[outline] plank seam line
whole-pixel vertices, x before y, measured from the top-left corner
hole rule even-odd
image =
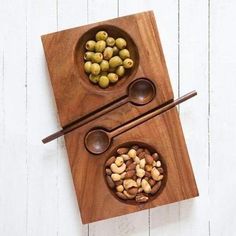
[[[211,108],[211,93],[210,95],[211,89],[211,67],[210,69],[211,63],[211,51],[210,53],[211,45],[211,6],[211,2],[212,1],[208,0],[208,201],[210,205],[210,173],[211,155],[211,142],[210,126]],[[211,235],[211,227],[210,216],[209,214],[208,228],[208,232],[209,236]]]
[[[25,15],[25,143],[26,145],[25,153],[26,177],[26,234],[27,236],[30,235],[29,230],[29,181],[30,183],[29,176],[29,154],[28,135],[28,1],[26,0]]]

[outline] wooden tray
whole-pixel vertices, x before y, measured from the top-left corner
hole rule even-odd
[[[154,108],[173,100],[173,94],[155,21],[152,11],[137,14],[66,30],[42,36],[42,40],[60,119],[62,127],[84,115],[126,94],[128,85],[137,78],[149,78],[156,85],[156,97],[151,102],[144,106],[136,106],[130,103],[125,105],[66,135],[65,140],[74,183],[83,223],[88,223],[121,215],[198,196],[198,192],[188,154],[177,110],[174,108],[165,113],[114,138],[112,145],[104,154],[98,155],[90,154],[84,146],[84,138],[88,131],[95,127],[103,127],[108,130],[113,129]],[[167,169],[167,176],[165,186],[159,195],[151,201],[144,204],[137,205],[124,203],[111,194],[104,177],[104,164],[115,148],[123,144],[137,141],[146,143],[155,148],[162,157]],[[125,37],[128,42],[128,46],[135,61],[135,68],[124,78],[114,86],[104,90],[90,83],[82,68],[84,47],[85,42],[99,30],[105,30],[113,36],[119,35]]]

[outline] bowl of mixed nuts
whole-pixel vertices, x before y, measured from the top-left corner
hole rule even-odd
[[[139,204],[148,202],[157,197],[161,192],[165,185],[167,177],[167,170],[162,158],[158,152],[154,148],[147,144],[139,142],[133,142],[121,145],[114,150],[108,158],[105,163],[104,168],[104,174],[106,183],[111,192],[116,198],[125,203],[134,204]]]

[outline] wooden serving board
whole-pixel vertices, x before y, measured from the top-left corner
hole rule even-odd
[[[94,155],[88,152],[84,145],[84,138],[88,131],[96,127],[103,127],[109,131],[154,108],[173,100],[173,94],[158,33],[153,11],[137,14],[66,30],[42,36],[42,40],[60,119],[62,127],[84,115],[89,113],[106,104],[126,94],[128,85],[137,78],[149,78],[156,87],[156,97],[151,102],[144,106],[136,106],[130,103],[124,105],[66,135],[65,140],[76,193],[83,223],[89,223],[125,214],[198,196],[198,192],[186,146],[177,110],[174,108],[114,138],[111,146],[104,154]],[[160,194],[151,201],[144,204],[128,204],[116,199],[108,188],[104,176],[104,163],[110,156],[113,150],[124,143],[141,142],[149,144],[157,150],[162,157],[166,167],[167,173],[165,185]],[[135,62],[135,68],[124,78],[115,85],[105,90],[91,84],[83,70],[83,62],[84,44],[88,39],[93,37],[98,30],[105,30],[113,36],[122,36],[127,39],[131,55]]]

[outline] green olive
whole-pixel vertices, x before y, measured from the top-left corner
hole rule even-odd
[[[95,37],[97,41],[102,40],[106,40],[108,37],[108,33],[105,31],[101,31],[97,32],[97,33]]]
[[[123,66],[128,69],[133,67],[134,63],[132,59],[128,58],[123,61]]]
[[[113,55],[113,49],[110,47],[106,47],[103,53],[104,59],[109,60]]]
[[[116,46],[120,49],[124,49],[125,48],[127,44],[125,40],[126,39],[121,38],[117,38],[116,41]]]
[[[94,40],[90,40],[86,42],[85,47],[88,51],[94,51],[96,42]]]
[[[112,83],[116,83],[118,80],[118,75],[114,73],[109,73],[107,76],[110,82]]]
[[[98,52],[103,52],[106,46],[106,42],[102,40],[100,40],[96,42],[95,47],[95,51]]]
[[[99,74],[101,69],[100,68],[99,64],[97,63],[93,63],[91,66],[91,73],[94,75],[98,75]]]
[[[91,65],[92,65],[91,61],[87,61],[86,63],[85,61],[84,68],[85,72],[87,73],[91,73]]]
[[[105,60],[101,60],[103,61],[100,63],[101,72],[102,70],[104,72],[109,70],[109,62]]]
[[[112,37],[108,37],[106,40],[106,44],[109,46],[113,47],[115,44],[115,39]]]
[[[98,83],[100,76],[101,75],[96,75],[90,74],[89,76],[89,80],[93,83],[95,84]]]
[[[130,58],[130,53],[127,49],[123,49],[119,51],[119,54],[120,58],[124,60],[124,59],[129,58]]]
[[[115,73],[120,77],[124,76],[125,72],[125,70],[124,66],[120,66],[116,69]]]
[[[109,80],[107,76],[101,76],[98,83],[100,84],[98,85],[102,88],[105,88],[109,86]]]
[[[101,53],[94,53],[92,57],[92,61],[95,63],[100,63],[103,59],[103,54]]]
[[[89,61],[87,60],[91,60],[94,54],[94,52],[86,52],[84,55],[84,60]]]
[[[118,66],[122,65],[122,61],[120,57],[119,56],[116,56],[112,57],[109,61],[109,63],[110,67],[114,68]]]
[[[113,48],[113,56],[115,56],[119,54],[119,50],[115,45]]]

